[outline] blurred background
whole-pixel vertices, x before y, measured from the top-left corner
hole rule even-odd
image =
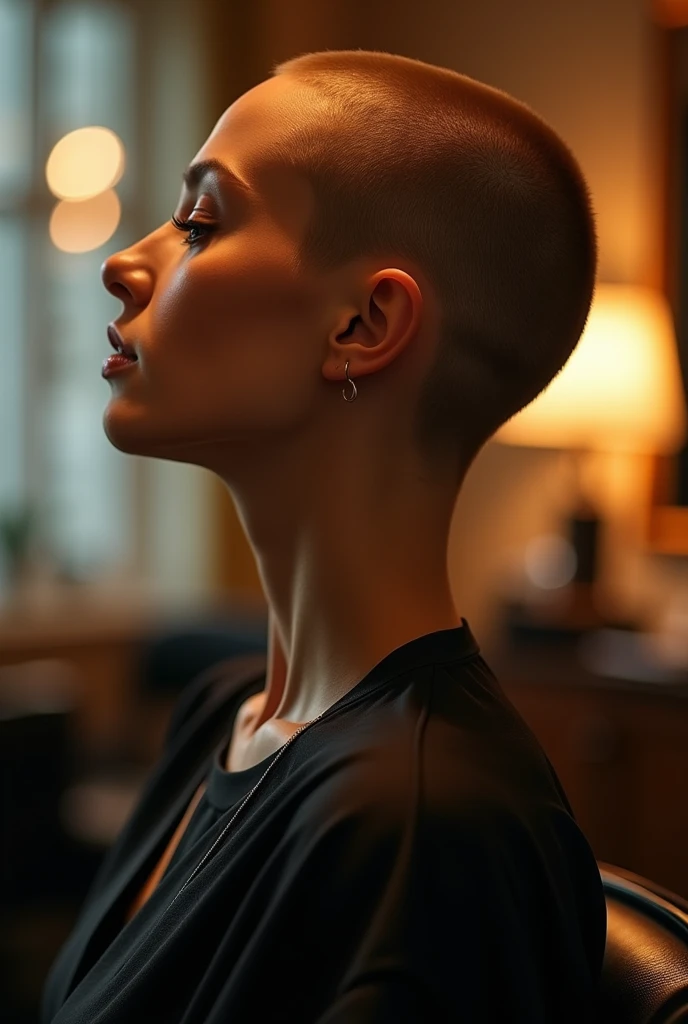
[[[109,347],[104,329],[122,308],[100,283],[100,266],[107,255],[136,241],[172,215],[180,193],[181,173],[232,100],[268,76],[273,63],[310,50],[350,48],[384,49],[454,69],[513,94],[545,118],[574,150],[592,190],[600,242],[599,285],[588,327],[571,361],[549,390],[491,440],[472,466],[456,506],[448,558],[454,598],[506,692],[541,740],[598,859],[629,868],[688,898],[688,527],[688,287],[688,3],[683,0],[579,0],[575,5],[536,0],[426,1],[421,8],[410,0],[243,0],[0,0],[0,782],[0,1020],[36,1024],[42,984],[106,849],[113,842],[156,761],[172,707],[184,687],[208,666],[237,654],[267,651],[267,607],[249,548],[227,491],[204,469],[123,455],[108,443],[101,424],[111,387],[99,375]]]

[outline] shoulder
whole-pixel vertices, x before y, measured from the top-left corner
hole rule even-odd
[[[565,803],[558,796],[544,761],[528,744],[514,743],[510,734],[490,730],[479,738],[469,730],[433,729],[431,718],[421,730],[418,716],[392,722],[372,712],[360,724],[347,721],[347,729],[335,737],[327,736],[310,771],[305,764],[294,793],[302,797],[293,806],[289,832],[321,837],[338,836],[342,841],[365,849],[378,844],[393,854],[400,844],[423,852],[417,866],[472,864],[476,874],[502,866],[509,874],[516,863],[529,864],[534,871],[543,860],[560,864],[590,857],[586,841]]]
[[[346,734],[327,738],[313,759],[305,761],[296,786],[291,825],[294,830],[316,831],[321,835],[326,828],[371,839],[400,841],[412,835],[420,843],[456,843],[468,839],[478,843],[483,836],[485,842],[516,828],[514,821],[527,812],[518,786],[500,788],[495,778],[476,770],[470,757],[463,758],[445,750],[427,750],[427,744],[419,741],[414,727],[396,722],[391,726],[373,711],[357,730],[350,721]]]

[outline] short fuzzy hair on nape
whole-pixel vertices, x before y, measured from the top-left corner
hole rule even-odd
[[[459,484],[478,451],[500,426],[536,398],[564,366],[583,332],[592,300],[597,264],[597,241],[591,193],[573,153],[555,131],[530,108],[507,93],[449,69],[382,51],[328,50],[301,55],[276,65],[271,74],[289,76],[313,97],[313,114],[290,126],[279,155],[309,180],[315,196],[315,212],[298,253],[302,264],[328,271],[361,257],[397,253],[418,265],[436,290],[442,314],[441,333],[432,367],[421,383],[413,423],[414,439],[427,462],[452,468]]]

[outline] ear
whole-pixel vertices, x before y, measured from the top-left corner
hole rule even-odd
[[[358,313],[348,310],[344,326],[340,325],[330,336],[328,358],[323,367],[323,375],[329,380],[345,380],[345,365],[349,359],[349,376],[373,374],[394,362],[418,335],[422,322],[424,307],[423,295],[414,277],[399,268],[389,268],[376,272],[364,284]]]

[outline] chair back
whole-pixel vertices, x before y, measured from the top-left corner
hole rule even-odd
[[[598,861],[607,907],[607,936],[599,997],[597,1023],[602,1024],[676,1024],[688,1021],[688,901],[674,893],[641,876],[606,862]]]

